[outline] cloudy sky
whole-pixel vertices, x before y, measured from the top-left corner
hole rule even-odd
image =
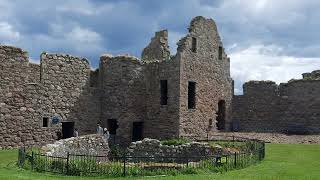
[[[89,59],[93,68],[98,66],[99,56],[104,53],[110,53],[115,55],[127,53],[139,57],[142,50],[149,42],[155,31],[162,29],[169,29],[170,48],[173,55],[176,51],[176,42],[187,33],[187,28],[192,17],[200,15],[215,19],[225,47],[231,60],[231,71],[232,77],[235,81],[236,93],[242,93],[242,84],[249,80],[272,80],[278,83],[287,81],[292,78],[300,78],[302,73],[320,69],[320,10],[320,0],[314,0],[187,0],[183,1],[177,0],[126,0],[120,1],[94,0],[0,0],[0,43],[18,46],[28,51],[32,62],[39,62],[39,56],[42,51],[53,52],[62,52],[85,57]]]

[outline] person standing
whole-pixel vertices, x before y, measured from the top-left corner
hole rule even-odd
[[[107,128],[104,128],[104,137],[106,142],[108,142],[110,136],[109,132]]]
[[[75,128],[74,133],[74,137],[78,137],[79,135],[78,130],[79,129]]]
[[[104,134],[103,129],[98,122],[97,126],[96,133],[99,135],[103,136]]]

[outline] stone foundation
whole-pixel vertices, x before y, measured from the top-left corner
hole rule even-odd
[[[199,161],[202,157],[206,156],[222,154],[223,150],[221,146],[217,145],[210,145],[207,143],[193,142],[180,145],[162,145],[159,140],[146,138],[141,141],[133,142],[131,144],[127,149],[129,160],[134,161],[138,161],[138,158],[129,158],[132,157],[141,157],[142,159],[146,157],[145,161],[166,161],[170,162],[175,161],[187,161],[187,157],[190,157],[190,161]]]

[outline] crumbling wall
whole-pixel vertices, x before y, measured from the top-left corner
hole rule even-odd
[[[206,19],[203,17],[195,17],[191,22],[188,35],[179,41],[177,55],[181,61],[180,68],[180,125],[179,136],[190,136],[205,137],[213,131],[217,131],[216,121],[219,101],[224,100],[226,105],[225,118],[225,126],[224,130],[228,130],[230,126],[230,108],[232,96],[232,81],[230,77],[230,61],[223,49],[221,41],[215,23],[212,19]],[[196,82],[196,92],[195,109],[188,109],[188,81]],[[221,57],[219,57],[219,48],[221,52]]]
[[[252,131],[259,132],[271,132],[276,131],[281,129],[281,126],[278,125],[280,121],[280,114],[279,107],[280,99],[278,95],[278,86],[274,82],[268,81],[251,81],[243,84],[244,95],[240,96],[235,96],[233,100],[233,119],[236,123],[240,123],[240,130]]]
[[[132,140],[133,122],[143,122],[143,136],[161,139],[183,136],[193,136],[204,137],[209,133],[217,130],[216,121],[219,101],[225,101],[225,126],[224,130],[228,130],[230,126],[230,106],[232,95],[232,82],[230,76],[230,61],[225,53],[215,24],[213,20],[200,17],[195,17],[191,22],[188,35],[179,41],[176,56],[170,56],[168,41],[168,34],[166,30],[156,32],[150,43],[142,52],[142,60],[128,56],[117,56],[103,55],[100,60],[99,70],[92,71],[86,59],[63,54],[53,54],[41,53],[41,65],[29,63],[26,53],[17,47],[0,46],[0,84],[0,124],[0,147],[15,147],[19,145],[41,145],[53,141],[56,137],[56,132],[61,128],[61,124],[51,124],[52,118],[57,117],[63,122],[75,122],[75,127],[79,129],[80,135],[94,132],[98,121],[106,128],[108,119],[114,119],[118,121],[117,140],[125,145]],[[196,109],[188,109],[188,81],[196,82]],[[167,80],[167,104],[160,103],[160,80]],[[49,127],[42,127],[42,117],[50,118]],[[196,38],[196,48],[192,47]]]
[[[38,70],[39,66],[29,63],[29,61],[27,53],[19,48],[8,46],[2,46],[1,44],[0,49],[0,116],[0,148],[11,148],[24,145],[40,145],[51,141],[54,137],[54,130],[41,128],[38,118],[39,105],[44,99],[39,94],[41,87],[37,83],[39,79],[29,73]]]
[[[304,78],[300,80],[293,80],[286,83],[281,83],[279,87],[274,82],[268,81],[251,81],[244,84],[244,95],[234,97],[233,102],[233,119],[234,123],[239,123],[240,127],[239,128],[240,131],[266,132],[297,133],[320,133],[320,125],[319,121],[320,115],[318,111],[320,104],[319,94],[320,92],[320,80],[314,80],[315,76],[311,75],[306,78],[304,73]]]
[[[302,75],[304,80],[320,80],[320,70],[316,70],[314,71],[310,72],[312,73],[303,73]]]
[[[196,162],[204,159],[204,156],[220,155],[225,151],[221,146],[217,145],[211,145],[207,143],[203,142],[192,142],[180,145],[163,145],[158,139],[152,139],[146,138],[141,141],[133,142],[130,145],[127,149],[129,160],[135,162],[140,161],[139,157],[155,157],[153,158],[143,159],[153,162],[192,162]],[[185,157],[192,157],[192,159],[188,159]],[[130,157],[137,157],[131,159]]]
[[[108,143],[104,138],[103,136],[94,134],[90,134],[90,135],[81,136],[77,137],[73,137],[57,141],[53,144],[48,144],[42,147],[41,149],[42,153],[48,156],[58,157],[62,157],[67,158],[68,154],[75,155],[99,156],[105,157],[103,158],[99,158],[99,160],[108,161],[107,157],[110,150],[108,144]]]
[[[145,48],[143,50],[141,57],[142,61],[146,62],[150,62],[163,61],[168,60],[170,57],[170,52],[168,44],[168,31],[166,30],[161,30],[163,31],[156,32],[154,37],[151,40],[150,44]]]
[[[180,87],[179,85],[180,81],[179,77],[180,69],[180,62],[178,58],[171,58],[173,59],[161,62],[147,63],[145,72],[146,76],[147,104],[147,114],[148,120],[145,127],[145,137],[149,137],[159,139],[165,139],[169,138],[178,137],[179,135],[178,131],[179,127],[179,95]],[[161,99],[160,80],[167,80],[167,88],[168,92],[167,97],[167,104],[161,105]]]
[[[0,46],[0,78],[1,82],[0,91],[0,148],[10,148],[24,145],[27,146],[38,146],[52,142],[57,138],[57,131],[61,128],[60,124],[55,125],[51,124],[52,116],[59,116],[61,121],[75,121],[75,126],[79,128],[79,133],[81,134],[94,132],[96,123],[100,117],[100,104],[99,95],[100,91],[95,88],[90,88],[88,84],[89,80],[90,68],[88,62],[79,58],[67,55],[42,53],[41,58],[41,65],[30,63],[28,59],[27,53],[19,48],[7,46]],[[42,117],[47,117],[49,121],[48,127],[43,127]]]
[[[99,68],[100,75],[101,89],[103,89],[101,114],[101,124],[106,128],[108,119],[113,119],[117,120],[118,126],[116,133],[116,141],[125,144],[131,142],[132,136],[132,130],[133,122],[142,122],[146,120],[146,92],[142,62],[135,58],[130,56],[118,56],[114,57],[109,55],[103,55],[100,60],[100,70]]]
[[[95,127],[100,118],[100,90],[95,87],[90,87],[90,74],[91,72],[88,60],[84,58],[76,57],[65,54],[51,54],[43,53],[41,56],[41,81],[44,91],[43,95],[46,99],[42,104],[43,116],[48,116],[51,118],[55,116],[59,117],[63,121],[75,122],[75,128],[78,128],[80,134],[95,133]]]

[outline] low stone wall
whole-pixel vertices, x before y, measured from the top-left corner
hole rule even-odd
[[[194,142],[188,143],[181,145],[162,145],[159,140],[146,138],[141,141],[133,142],[131,144],[127,149],[129,160],[133,161],[137,161],[141,160],[141,158],[145,161],[169,162],[183,161],[187,161],[187,156],[189,159],[188,161],[198,161],[202,159],[206,156],[222,154],[224,149],[218,145],[210,145],[207,143]],[[135,158],[129,158],[134,156]]]
[[[41,151],[45,154],[49,156],[62,157],[66,157],[68,152],[71,154],[78,155],[92,155],[107,156],[110,150],[108,144],[103,137],[104,136],[102,136],[94,134],[90,135],[87,135],[78,137],[74,137],[57,141],[53,144],[49,144],[41,148]]]

